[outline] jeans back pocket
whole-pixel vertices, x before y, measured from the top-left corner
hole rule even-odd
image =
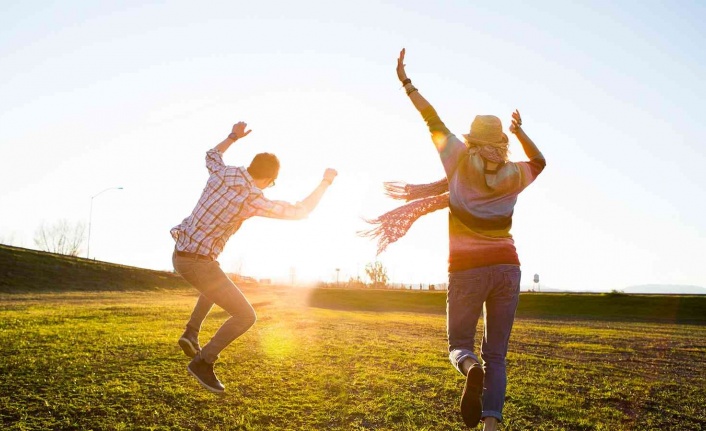
[[[519,267],[513,266],[502,270],[502,286],[500,286],[499,290],[502,296],[512,297],[511,296],[519,295],[520,289],[521,271]]]

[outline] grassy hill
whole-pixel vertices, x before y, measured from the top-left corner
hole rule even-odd
[[[150,270],[58,254],[50,253],[4,245],[0,245],[0,293],[27,293],[47,291],[98,291],[121,290],[145,290],[166,289],[189,286],[182,278],[171,272]]]

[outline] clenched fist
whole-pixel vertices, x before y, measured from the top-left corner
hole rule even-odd
[[[336,170],[331,168],[327,168],[324,174],[323,180],[328,182],[332,184],[334,179],[337,175],[338,174]]]

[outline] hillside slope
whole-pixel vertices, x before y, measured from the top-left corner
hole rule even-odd
[[[188,287],[187,283],[179,276],[171,272],[150,270],[75,257],[4,245],[0,245],[0,293],[26,293],[44,291],[96,291],[119,290],[150,290]]]

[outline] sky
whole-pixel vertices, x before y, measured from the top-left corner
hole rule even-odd
[[[168,231],[191,213],[207,178],[204,153],[226,137],[234,123],[245,120],[253,133],[229,148],[223,159],[230,165],[247,166],[255,153],[275,152],[282,164],[276,186],[265,191],[269,198],[296,202],[311,193],[329,166],[340,174],[315,211],[302,222],[251,218],[230,240],[219,260],[225,270],[277,281],[341,281],[364,275],[365,264],[380,259],[394,283],[444,283],[447,279],[448,238],[447,213],[441,210],[420,219],[404,237],[377,257],[375,242],[355,234],[368,227],[364,221],[399,205],[383,195],[382,181],[432,182],[444,176],[426,126],[402,90],[394,69],[400,49],[406,48],[407,74],[456,135],[467,133],[475,114],[497,114],[507,129],[512,110],[520,109],[525,130],[547,158],[546,171],[519,197],[512,229],[526,285],[539,273],[541,287],[572,290],[612,290],[640,284],[678,284],[706,286],[705,251],[706,128],[700,103],[706,99],[706,4],[698,1],[572,1],[424,2],[412,0],[339,2],[302,0],[245,2],[129,1],[77,2],[3,1],[0,22],[0,243],[33,248],[36,229],[62,220],[91,226],[90,258],[157,270],[171,270],[172,239]],[[511,136],[511,161],[527,160],[518,141]]]

